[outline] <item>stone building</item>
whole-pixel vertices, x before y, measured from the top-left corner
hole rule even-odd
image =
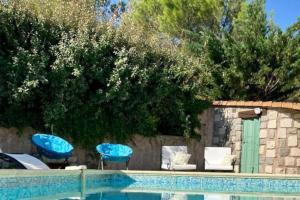
[[[235,172],[249,172],[249,166],[252,167],[252,173],[283,174],[300,174],[300,103],[272,102],[233,101],[215,101],[212,108],[206,111],[202,116],[202,133],[205,138],[205,146],[226,146],[232,148],[232,154],[236,155]]]

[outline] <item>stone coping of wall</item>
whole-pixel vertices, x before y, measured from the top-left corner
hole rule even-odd
[[[279,108],[283,108],[295,110],[300,111],[300,103],[292,102],[282,102],[264,101],[214,101],[213,104],[213,106],[219,107],[217,106],[224,107],[264,107]]]
[[[152,171],[130,170],[96,170],[92,169],[82,170],[66,170],[62,169],[40,170],[22,170],[4,169],[0,169],[0,176],[13,176],[11,177],[20,176],[60,176],[62,175],[67,176],[82,175],[82,172],[84,175],[103,174],[110,174],[114,173],[119,174],[126,174],[131,175],[129,174],[152,175],[163,175],[186,176],[201,176],[224,177],[229,177],[260,178],[267,178],[290,179],[300,179],[300,175],[290,174],[253,174],[233,173],[229,172],[225,173],[215,172],[190,172],[168,171]]]

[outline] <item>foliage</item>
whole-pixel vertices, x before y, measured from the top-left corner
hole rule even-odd
[[[265,12],[263,0],[257,0],[250,3],[244,3],[237,17],[233,21],[233,26],[232,31],[228,32],[224,31],[224,34],[221,38],[211,33],[207,40],[207,53],[212,63],[219,65],[213,77],[216,83],[214,87],[218,90],[219,98],[224,99],[261,100],[283,100],[288,98],[297,87],[291,85],[291,81],[297,76],[297,73],[290,73],[294,70],[298,71],[299,66],[294,66],[290,65],[291,57],[287,53],[288,49],[286,44],[293,41],[269,20],[268,22]]]
[[[158,30],[180,39],[188,39],[189,42],[192,39],[191,34],[209,30],[218,33],[221,27],[229,27],[232,19],[239,10],[240,4],[245,0],[237,0],[233,1],[229,0],[190,0],[186,1],[180,0],[148,0],[144,1],[136,0],[132,1],[132,10],[131,17],[142,26],[148,27],[151,31]]]
[[[131,134],[153,135],[158,134],[173,134],[191,136],[195,134],[194,129],[200,124],[196,115],[209,105],[205,100],[207,96],[205,88],[208,76],[204,70],[202,60],[187,57],[175,48],[169,48],[173,45],[165,41],[165,45],[147,44],[147,40],[139,39],[143,34],[143,30],[136,29],[136,37],[132,37],[132,30],[136,28],[121,24],[118,28],[109,24],[97,22],[93,17],[82,17],[87,11],[69,12],[72,16],[64,15],[63,8],[74,9],[79,2],[66,1],[67,5],[58,1],[45,8],[45,12],[40,12],[40,1],[32,1],[23,7],[14,1],[10,4],[0,4],[0,74],[0,123],[4,126],[15,126],[20,127],[31,126],[37,130],[50,131],[52,126],[55,132],[68,135],[81,144],[93,144],[102,138],[109,136],[119,140],[123,140],[129,138]]]
[[[282,63],[283,62],[285,66],[289,66],[289,70],[287,72],[289,75],[289,80],[288,84],[285,85],[284,90],[290,91],[290,95],[288,95],[289,100],[298,101],[300,100],[300,75],[299,77],[300,71],[300,17],[297,22],[288,29],[286,35],[287,38],[285,51]]]
[[[95,13],[96,6],[94,0],[56,0],[47,1],[39,0],[10,0],[7,6],[9,7],[13,7],[15,10],[24,11],[34,14],[39,21],[50,21],[58,26],[62,28],[83,28],[87,26],[95,26],[96,18],[96,11]]]
[[[299,41],[299,25],[296,24],[286,32],[282,32],[272,21],[267,19],[264,6],[265,0],[239,1],[224,0],[222,1],[187,1],[165,0],[155,0],[141,1],[135,0],[133,6],[133,10],[132,14],[134,20],[146,27],[151,27],[150,32],[157,35],[163,35],[162,32],[171,36],[172,40],[187,54],[197,58],[201,58],[206,64],[202,66],[209,72],[211,80],[206,86],[210,89],[209,95],[215,99],[230,100],[295,100],[299,99],[299,70],[300,66]],[[159,29],[158,33],[155,29]]]

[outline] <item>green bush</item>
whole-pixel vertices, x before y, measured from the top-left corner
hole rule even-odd
[[[57,18],[41,16],[28,9],[2,4],[0,8],[0,120],[1,126],[10,126],[23,127],[30,126],[39,131],[53,131],[59,134],[64,134],[72,137],[74,141],[84,145],[94,144],[103,138],[108,136],[118,140],[126,140],[133,134],[140,134],[150,136],[158,134],[184,135],[188,137],[195,135],[194,129],[199,126],[198,114],[210,104],[206,100],[207,89],[205,85],[209,78],[208,73],[203,71],[202,61],[188,58],[178,52],[162,46],[156,46],[144,40],[135,40],[142,32],[133,33],[131,27],[125,27],[94,22],[88,23],[73,23],[61,22]]]

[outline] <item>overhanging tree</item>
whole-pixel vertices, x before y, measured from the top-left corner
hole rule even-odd
[[[175,48],[168,49],[173,44],[164,45],[148,44],[145,40],[137,39],[143,31],[130,32],[137,27],[121,26],[116,27],[110,23],[104,23],[93,18],[79,18],[83,15],[94,16],[93,11],[89,13],[71,12],[73,19],[67,13],[63,16],[65,4],[55,4],[51,1],[51,6],[42,5],[47,11],[41,13],[39,8],[30,9],[32,5],[39,6],[35,1],[23,7],[16,1],[10,1],[11,4],[0,4],[0,67],[1,73],[0,80],[1,84],[0,90],[4,92],[0,94],[0,122],[2,126],[11,126],[22,127],[29,126],[41,131],[51,131],[51,127],[59,134],[65,134],[70,136],[77,142],[91,146],[103,137],[110,136],[119,140],[127,139],[133,134],[151,135],[162,134],[184,135],[188,137],[195,135],[194,129],[200,124],[196,115],[209,105],[205,100],[205,96],[206,72],[202,70],[202,60],[185,57]],[[52,11],[63,17],[62,19],[56,18]],[[74,3],[78,5],[78,1],[66,1],[70,4]]]

